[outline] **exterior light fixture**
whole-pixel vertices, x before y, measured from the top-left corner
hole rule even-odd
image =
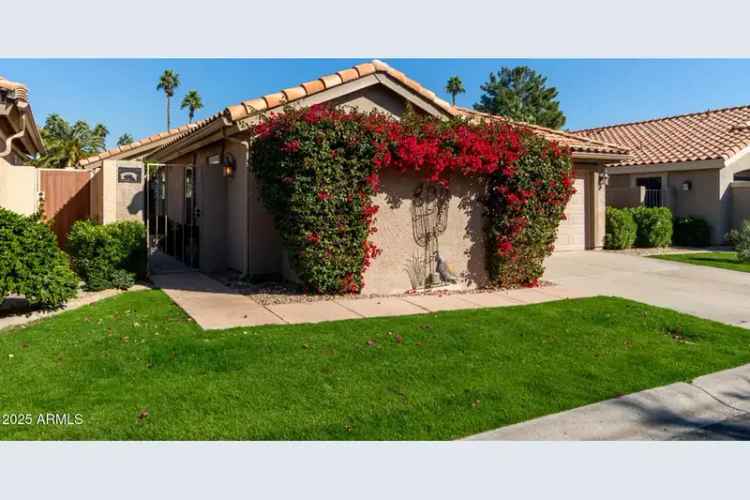
[[[233,177],[236,167],[236,162],[234,156],[230,153],[225,153],[222,164],[223,171],[224,177]]]
[[[689,181],[684,181],[681,186],[681,190],[686,192],[691,190],[692,188],[692,182],[688,180]]]
[[[609,185],[609,175],[607,171],[605,171],[600,174],[598,180],[600,189],[601,188]]]

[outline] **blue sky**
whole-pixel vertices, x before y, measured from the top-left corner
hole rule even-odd
[[[166,129],[164,96],[155,89],[159,75],[166,67],[175,70],[182,78],[172,106],[172,125],[187,123],[187,111],[179,109],[179,103],[187,90],[196,89],[202,96],[205,108],[199,111],[196,118],[202,118],[240,101],[276,91],[360,63],[363,59],[178,59],[100,60],[94,59],[46,60],[0,59],[0,76],[29,85],[32,106],[37,120],[41,125],[48,114],[56,112],[71,122],[81,118],[91,123],[104,123],[110,130],[109,147],[126,131],[137,139]],[[443,86],[450,75],[460,75],[467,92],[456,99],[459,105],[469,106],[478,101],[481,85],[490,73],[504,66],[527,64],[548,77],[548,83],[558,88],[561,107],[567,117],[566,129],[577,129],[736,105],[750,104],[750,60],[650,60],[438,59],[386,59],[388,63],[448,100]]]

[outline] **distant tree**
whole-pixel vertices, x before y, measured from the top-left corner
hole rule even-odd
[[[117,141],[117,146],[122,146],[130,144],[134,142],[133,136],[128,133],[125,133],[119,137]]]
[[[490,73],[488,81],[480,87],[484,93],[480,98],[480,102],[473,106],[477,110],[551,128],[558,129],[564,125],[566,120],[564,114],[559,110],[558,92],[556,88],[546,85],[546,78],[527,66],[520,66],[512,68],[503,67],[497,74]]]
[[[192,123],[194,116],[196,110],[203,108],[202,100],[200,96],[196,90],[190,90],[184,97],[181,103],[181,109],[188,108],[189,116],[189,122]]]
[[[461,80],[458,76],[453,76],[448,79],[445,90],[451,95],[452,101],[452,105],[455,106],[455,101],[456,95],[461,93],[465,93],[465,89]]]
[[[71,125],[58,114],[52,114],[46,119],[44,127],[40,130],[47,152],[33,159],[32,163],[37,166],[48,168],[63,168],[76,167],[80,160],[103,151],[108,131],[104,125],[98,124],[91,128],[87,122],[80,120]]]
[[[167,69],[161,75],[156,89],[164,91],[166,98],[166,112],[167,130],[171,130],[171,100],[177,87],[178,87],[180,83],[178,74],[172,70]]]

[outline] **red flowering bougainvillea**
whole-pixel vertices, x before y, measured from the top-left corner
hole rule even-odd
[[[487,241],[487,268],[492,284],[502,287],[535,285],[543,273],[543,258],[550,253],[564,208],[573,192],[572,169],[568,152],[526,129],[499,122],[469,123],[463,120],[442,121],[408,112],[400,122],[378,113],[365,114],[317,106],[306,109],[288,109],[265,120],[256,127],[257,138],[252,151],[252,167],[261,182],[261,197],[272,213],[299,276],[308,287],[319,292],[359,292],[364,285],[362,274],[379,251],[367,237],[375,231],[374,219],[378,209],[370,199],[380,188],[379,173],[386,169],[419,175],[429,181],[447,186],[454,175],[478,176],[486,180],[486,193],[482,193]]]

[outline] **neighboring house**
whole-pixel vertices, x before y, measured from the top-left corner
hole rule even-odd
[[[28,90],[25,85],[7,80],[0,76],[0,207],[28,215],[36,211],[37,205],[38,180],[36,168],[24,166],[30,158],[44,151],[44,146],[28,100]]]
[[[206,272],[234,272],[245,275],[278,275],[294,280],[294,273],[270,215],[259,198],[257,181],[248,168],[248,161],[252,127],[267,113],[281,110],[285,104],[307,106],[322,103],[354,107],[363,112],[376,110],[398,118],[410,107],[417,112],[443,118],[466,115],[478,120],[486,116],[454,107],[402,73],[379,61],[373,61],[280,91],[234,105],[165,141],[144,157],[145,161],[163,165],[154,175],[147,198],[152,236],[159,240],[161,249]],[[365,293],[395,293],[413,288],[407,268],[421,250],[412,237],[412,201],[422,180],[416,176],[385,172],[376,202],[381,208],[377,216],[375,242],[383,251],[365,274]],[[538,132],[571,148],[576,172],[576,194],[567,209],[567,220],[562,223],[557,247],[564,250],[602,247],[604,232],[604,184],[600,174],[605,163],[617,162],[627,157],[627,149],[557,131],[535,127]],[[481,206],[476,198],[483,188],[470,179],[456,178],[451,181],[447,228],[439,240],[440,253],[462,277],[461,286],[476,286],[485,280],[485,269]],[[90,162],[113,158],[121,153],[106,152]]]
[[[631,159],[608,165],[609,181],[607,192],[607,204],[616,207],[643,205],[669,207],[676,216],[695,216],[703,218],[710,224],[713,244],[721,243],[726,232],[750,216],[750,122],[750,106],[741,106],[576,131],[577,135],[624,146],[630,149]]]

